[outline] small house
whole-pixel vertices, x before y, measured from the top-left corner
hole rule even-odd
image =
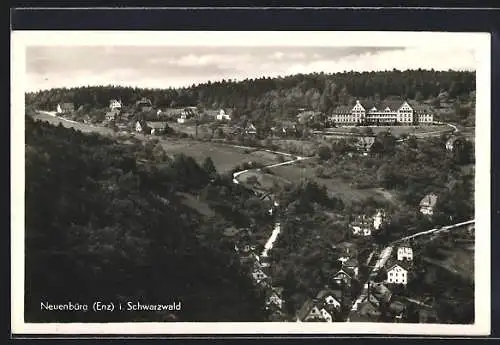
[[[219,121],[227,120],[227,121],[231,120],[231,118],[230,114],[226,113],[227,112],[223,109],[220,109],[219,113],[216,115],[216,119]]]
[[[315,301],[311,300],[307,300],[299,310],[297,314],[297,320],[302,322],[319,321],[324,321],[323,313],[322,313],[320,308],[316,305]]]
[[[326,309],[331,310],[340,310],[341,308],[342,295],[341,291],[335,290],[325,289],[320,291],[317,295],[315,300],[319,303],[321,303]]]
[[[387,274],[386,283],[391,284],[399,284],[406,285],[408,281],[408,270],[401,265],[399,264],[394,264],[388,269],[387,270]]]
[[[365,215],[360,215],[362,216],[357,216],[354,221],[351,225],[352,234],[355,236],[371,236],[372,232],[372,227],[373,225],[369,218]]]
[[[436,205],[437,201],[438,198],[436,194],[432,193],[430,193],[423,198],[420,203],[420,212],[425,215],[432,216],[434,213],[434,209]]]
[[[445,146],[446,150],[451,151],[453,151],[455,143],[456,142],[458,138],[456,137],[450,137],[446,142]]]
[[[69,103],[69,102],[67,103],[61,103],[57,105],[57,113],[62,114],[66,114],[71,113],[75,111],[75,107],[73,103]]]
[[[400,261],[412,261],[413,259],[413,251],[411,247],[405,246],[400,246],[397,251],[397,260]]]
[[[332,278],[334,282],[338,285],[343,285],[350,286],[352,279],[352,277],[343,269],[341,269],[335,273]]]
[[[282,288],[272,288],[267,291],[266,302],[266,306],[270,307],[273,306],[279,309],[283,308],[283,301],[281,296],[282,294]]]
[[[245,133],[248,134],[256,134],[256,126],[255,128],[254,124],[250,123],[246,126],[245,131]]]
[[[342,262],[342,269],[346,272],[353,278],[357,278],[359,273],[358,260],[353,258],[349,258],[349,259]]]
[[[112,99],[110,101],[109,108],[112,110],[121,110],[122,106],[122,104],[120,100]]]
[[[144,112],[146,112],[151,111],[153,107],[150,99],[144,97],[142,98],[136,102],[136,106],[137,110]]]
[[[327,322],[332,322],[333,320],[333,316],[324,308],[323,308],[320,310],[323,320]]]
[[[263,280],[267,279],[268,277],[261,269],[257,269],[253,271],[252,274],[253,279],[258,283],[262,281]]]
[[[147,121],[142,120],[138,120],[137,122],[136,120],[136,124],[135,128],[137,133],[150,134],[151,129],[149,127],[146,122]]]

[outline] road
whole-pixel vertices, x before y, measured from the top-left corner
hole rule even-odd
[[[371,282],[377,275],[379,270],[384,267],[393,252],[394,246],[405,241],[427,235],[432,234],[436,234],[449,231],[455,229],[468,225],[475,223],[475,219],[467,221],[428,230],[407,236],[392,242],[385,248],[379,253],[379,258],[369,274],[367,282],[363,286],[362,290],[359,296],[355,301],[351,309],[351,313],[358,310],[358,306],[361,302],[368,294],[368,282]],[[346,320],[349,321],[349,316]]]

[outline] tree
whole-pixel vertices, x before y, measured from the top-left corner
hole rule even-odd
[[[327,146],[323,145],[319,147],[317,151],[317,154],[320,159],[324,161],[330,159],[331,157],[331,149]]]
[[[217,170],[213,161],[211,157],[206,157],[202,165],[203,170],[212,178],[214,178],[217,174]]]

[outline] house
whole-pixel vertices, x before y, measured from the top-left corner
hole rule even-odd
[[[256,134],[256,128],[253,123],[249,123],[246,127],[245,129],[245,133],[248,134]]]
[[[185,107],[180,113],[180,115],[177,120],[178,123],[185,123],[190,120],[193,119],[194,119],[198,116],[198,112],[196,107]]]
[[[355,236],[370,236],[372,233],[372,224],[369,218],[365,215],[360,215],[362,216],[356,216],[355,220],[354,221],[351,225],[352,234]]]
[[[434,209],[436,205],[437,201],[438,198],[436,194],[432,193],[430,193],[423,198],[420,203],[420,212],[425,215],[432,216],[434,212]]]
[[[378,102],[356,100],[355,104],[347,106],[340,106],[334,109],[328,120],[333,123],[348,125],[365,124],[393,124],[397,122],[405,124],[415,124],[417,123],[428,124],[433,122],[433,114],[431,110],[427,105],[416,102],[397,99]]]
[[[400,261],[412,261],[413,259],[413,251],[411,247],[405,246],[400,246],[397,251],[397,260]]]
[[[147,124],[148,126],[152,131],[151,135],[152,134],[156,133],[160,133],[164,131],[167,126],[167,123],[162,121],[148,121]]]
[[[384,210],[382,209],[378,209],[373,219],[373,226],[374,230],[379,230],[381,225],[383,224],[386,219],[386,214]]]
[[[359,304],[355,313],[354,313],[349,317],[349,321],[354,322],[374,322],[378,321],[381,315],[382,315],[379,309],[380,303],[373,295],[369,293],[369,294],[364,297]]]
[[[406,285],[408,281],[408,270],[400,264],[397,263],[393,265],[388,269],[387,270],[387,277],[385,281],[389,284],[399,284]]]
[[[324,308],[323,308],[320,310],[323,320],[327,322],[332,322],[333,320],[333,316]]]
[[[315,301],[308,299],[302,306],[297,313],[296,317],[299,322],[323,321],[324,321],[324,315],[321,311],[321,309],[317,306]]]
[[[149,134],[151,130],[148,126],[145,120],[138,120],[137,122],[136,120],[136,124],[135,128],[137,133]]]
[[[73,103],[61,103],[57,105],[57,109],[56,112],[60,114],[66,114],[71,113],[75,111],[75,107]]]
[[[225,113],[227,112],[223,109],[220,109],[219,113],[217,114],[216,118],[218,121],[227,120],[227,121],[231,120],[231,117],[229,113]]]
[[[266,296],[266,304],[267,308],[272,306],[277,308],[280,309],[283,307],[282,292],[283,288],[272,288],[267,291]]]
[[[252,272],[252,276],[254,280],[258,283],[259,283],[263,280],[267,279],[269,277],[261,270],[263,269],[256,269]]]
[[[337,290],[324,289],[320,291],[319,291],[315,299],[318,303],[322,304],[327,310],[340,310],[342,305],[341,303],[342,299],[342,295],[341,291]]]
[[[456,148],[455,147],[461,143],[463,143],[463,139],[459,137],[453,136],[447,140],[445,146],[446,150],[451,151],[452,151]]]
[[[343,285],[350,286],[352,279],[352,277],[343,269],[341,269],[335,273],[332,278],[334,282],[338,285]]]
[[[347,273],[353,278],[357,278],[359,273],[358,260],[353,258],[349,258],[348,260],[342,260],[342,269]]]
[[[109,108],[112,110],[121,110],[122,106],[122,104],[120,100],[112,99],[110,101]]]
[[[152,103],[150,99],[144,97],[142,98],[136,102],[136,107],[139,111],[146,112],[151,111],[153,107],[152,108]]]

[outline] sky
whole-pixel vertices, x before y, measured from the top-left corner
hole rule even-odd
[[[70,87],[91,85],[118,85],[157,88],[182,87],[204,82],[226,79],[239,80],[250,78],[282,76],[300,73],[322,72],[329,73],[348,71],[374,71],[398,69],[474,70],[476,65],[474,51],[463,47],[430,46],[426,47],[371,47],[259,46],[122,46],[27,46],[26,51],[26,91],[34,91],[59,87]]]

